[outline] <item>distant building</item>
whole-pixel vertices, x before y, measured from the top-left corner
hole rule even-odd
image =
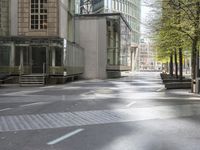
[[[51,77],[58,77],[71,76],[83,73],[83,49],[74,43],[74,24],[75,0],[0,0],[0,73],[7,73],[13,76],[32,74],[44,74]]]
[[[153,47],[153,44],[149,42],[147,42],[142,39],[139,45],[139,52],[138,63],[139,61],[138,69],[141,71],[147,71],[162,70],[162,66],[160,62],[156,61],[156,54],[157,56],[156,52]]]

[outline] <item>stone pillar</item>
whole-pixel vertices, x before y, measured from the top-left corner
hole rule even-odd
[[[55,67],[56,63],[56,54],[55,49],[56,48],[52,47],[52,67]]]
[[[24,60],[23,55],[24,47],[21,47],[20,50],[20,64],[19,68],[20,74],[23,74],[24,72],[24,68],[23,70],[24,66],[23,68],[24,64],[24,62],[23,58]]]
[[[21,47],[20,50],[20,65],[24,66],[22,65],[24,65],[24,60],[23,55],[24,51],[24,47]]]
[[[135,71],[134,70],[134,48],[131,47],[129,51],[130,53],[130,61],[129,64],[130,62],[131,72]]]
[[[132,57],[132,61],[131,59],[132,63],[131,61],[132,65],[131,63],[132,67],[132,70],[130,71],[134,72],[138,64],[136,64],[140,62],[137,62],[137,59],[139,58],[136,57],[137,53],[137,48],[135,47],[133,47],[131,52],[133,53],[131,53]]]
[[[49,74],[49,61],[51,60],[49,60],[50,46],[47,46],[46,49],[46,58],[45,71],[46,74]]]
[[[11,43],[10,52],[10,66],[13,67],[15,66],[15,47],[14,42]]]

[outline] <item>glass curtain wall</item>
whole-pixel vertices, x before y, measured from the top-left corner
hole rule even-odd
[[[121,40],[119,41],[121,41],[120,46],[121,51],[120,53],[120,57],[121,61],[120,59],[121,64],[119,65],[127,66],[131,66],[130,62],[132,62],[128,59],[130,59],[130,56],[129,49],[131,45],[131,39],[130,41],[131,36],[130,32],[131,34],[131,32],[129,28],[127,26],[121,18],[120,20],[120,24],[121,28],[120,33],[121,37],[120,35]]]
[[[108,58],[107,59],[107,64],[110,65],[117,65],[126,66],[130,66],[129,61],[130,63],[130,55],[129,50],[131,42],[130,37],[130,30],[123,20],[119,17],[111,17],[107,19],[107,44],[108,48],[107,53]]]
[[[120,35],[119,29],[120,31],[120,26],[119,19],[113,19],[109,18],[108,20],[107,18],[107,47],[108,45],[107,54],[107,64],[110,65],[120,65],[120,43],[119,39]]]
[[[104,0],[104,5],[105,7],[104,12],[118,12],[122,13],[127,20],[131,27],[133,31],[132,30],[131,38],[131,42],[134,43],[138,44],[139,43],[140,35],[140,23],[141,7],[140,9],[141,4],[141,0]]]

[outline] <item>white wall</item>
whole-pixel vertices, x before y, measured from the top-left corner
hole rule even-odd
[[[85,53],[84,55],[85,59],[84,78],[89,79],[103,79],[107,77],[106,75],[107,55],[107,45],[106,40],[107,42],[106,33],[106,20],[103,16],[103,18],[95,17],[84,17],[79,20],[76,17],[76,27],[79,28],[75,30],[79,31],[79,39],[75,41],[79,42],[80,46],[84,48],[85,49]]]

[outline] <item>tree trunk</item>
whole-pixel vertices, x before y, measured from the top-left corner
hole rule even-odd
[[[197,76],[197,63],[196,65],[197,59],[197,41],[199,41],[195,38],[192,42],[192,54],[191,58],[192,56],[191,60],[191,64],[192,68],[191,73],[192,81],[192,85],[191,92],[194,93],[195,92],[194,87],[196,83],[195,81]]]
[[[196,11],[195,24],[194,29],[195,29],[194,33],[195,35],[192,41],[192,61],[191,59],[192,63],[192,70],[191,74],[192,78],[192,92],[197,92],[198,90],[196,89],[194,90],[196,83],[197,85],[196,80],[197,76],[198,78],[199,70],[199,64],[198,59],[199,59],[197,47],[199,39],[199,32],[200,16],[200,2],[198,2],[200,1],[196,2],[196,6],[197,10]]]
[[[196,57],[196,77],[199,77],[199,50],[197,50]]]
[[[171,51],[170,58],[170,70],[169,68],[170,72],[170,75],[172,78],[173,74],[173,51]]]
[[[174,59],[175,63],[175,77],[178,78],[178,67],[177,56],[177,52],[175,48],[174,53],[175,61]]]
[[[183,61],[182,52],[182,48],[179,48],[179,74],[180,76],[179,77],[181,81],[183,78]]]
[[[166,67],[166,72],[170,71],[169,70],[169,62],[167,60]]]

